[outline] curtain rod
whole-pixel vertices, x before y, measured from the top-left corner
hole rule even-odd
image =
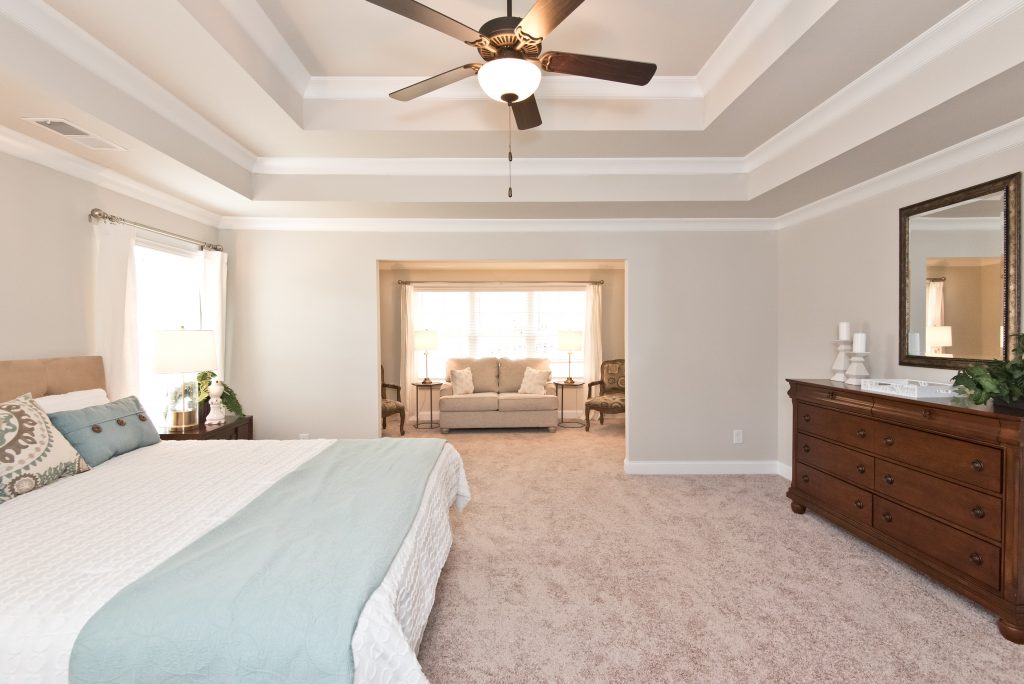
[[[536,284],[540,285],[563,284],[571,284],[575,285],[580,284],[603,285],[605,280],[589,281],[417,281],[399,280],[396,282],[400,285],[433,284],[448,284],[452,285],[469,284],[504,285],[523,285]]]
[[[123,224],[193,244],[198,246],[202,249],[214,251],[223,251],[222,245],[209,243],[180,235],[175,233],[130,220],[104,212],[98,208],[95,208],[90,212],[88,217],[90,221],[105,221],[110,223]]]
[[[944,282],[946,281],[946,277],[931,277],[926,279],[927,282]]]

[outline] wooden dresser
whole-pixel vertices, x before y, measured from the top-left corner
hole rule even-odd
[[[1024,644],[1024,518],[1022,514],[1024,417],[976,407],[960,399],[914,400],[863,391],[825,380],[790,380],[789,396],[793,399],[793,479],[788,494],[794,512],[814,511],[996,613],[1001,634],[1011,641]]]

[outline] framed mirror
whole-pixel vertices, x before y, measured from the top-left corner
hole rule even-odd
[[[1021,176],[1020,172],[900,209],[900,365],[960,369],[983,360],[1004,359],[1012,345],[1012,336],[1020,333],[1019,278],[1020,248],[1020,195]]]

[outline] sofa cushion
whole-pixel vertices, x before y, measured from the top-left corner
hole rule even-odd
[[[588,399],[584,404],[588,408],[608,410],[625,410],[625,397],[624,393],[607,393]]]
[[[498,359],[491,357],[478,359],[470,358],[458,358],[448,359],[446,366],[446,381],[451,382],[451,369],[471,368],[474,392],[498,392]]]
[[[527,367],[524,376],[522,384],[518,390],[518,394],[546,395],[546,385],[550,382],[551,370],[543,370]]]
[[[499,380],[497,392],[517,392],[522,384],[526,368],[530,367],[539,370],[550,370],[550,365],[548,359],[538,358],[512,359],[503,358],[499,359]]]
[[[445,396],[440,398],[439,403],[440,411],[494,411],[498,410],[498,395],[494,392],[477,392],[472,394],[462,395]]]
[[[514,393],[498,393],[498,407],[500,411],[523,411],[558,410],[558,397],[551,395],[523,394]]]

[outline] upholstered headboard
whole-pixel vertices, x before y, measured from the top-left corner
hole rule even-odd
[[[102,357],[96,356],[78,356],[41,359],[0,361],[0,401],[5,401],[29,392],[36,397],[87,389],[101,388],[106,389],[105,376]]]

